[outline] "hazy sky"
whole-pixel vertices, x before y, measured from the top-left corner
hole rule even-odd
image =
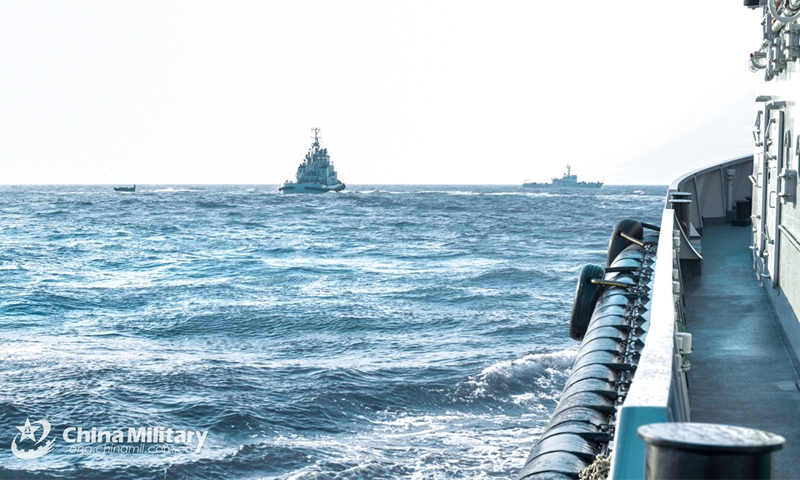
[[[511,184],[560,176],[568,162],[584,181],[665,184],[693,166],[750,152],[756,76],[747,70],[748,55],[759,45],[759,13],[742,7],[741,1],[663,2],[577,0],[570,2],[440,0],[410,1],[78,1],[44,2],[3,0],[0,13],[0,184],[33,183],[102,184],[195,183],[278,183],[293,176],[310,143],[311,129],[318,126],[341,179],[348,184],[378,183]]]

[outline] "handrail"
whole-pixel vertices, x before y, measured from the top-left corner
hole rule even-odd
[[[672,190],[678,190],[680,184],[692,177],[694,177],[720,169],[722,169],[741,163],[746,160],[753,157],[753,155],[749,154],[721,163],[717,162],[701,168],[693,170],[679,176],[670,184],[669,188]]]
[[[721,221],[730,221],[733,207],[732,201],[737,197],[746,196],[744,185],[738,179],[745,180],[752,169],[745,166],[754,161],[753,155],[746,155],[693,170],[675,179],[670,186],[670,191],[680,191],[692,193],[692,203],[690,207],[690,221],[702,237],[705,222],[717,223]],[[726,184],[726,170],[736,170],[735,176],[736,182],[731,177]]]
[[[782,225],[778,225],[778,229],[782,232],[793,246],[799,251],[800,251],[800,243],[789,231],[786,227]]]
[[[653,283],[650,323],[645,343],[630,390],[618,413],[615,440],[614,454],[609,479],[643,479],[645,444],[636,434],[637,427],[650,423],[672,421],[689,421],[689,410],[682,382],[678,381],[680,373],[676,358],[675,333],[677,312],[673,295],[673,272],[676,260],[675,250],[680,248],[673,238],[676,222],[673,209],[664,209],[662,218]]]
[[[679,230],[681,234],[681,244],[683,247],[687,247],[688,253],[682,256],[682,258],[689,258],[698,260],[702,260],[702,256],[694,247],[689,240],[691,232],[685,232],[679,221],[675,221],[675,228]],[[669,189],[667,193],[667,198],[669,199],[673,190]],[[669,207],[669,200],[667,200],[667,207]]]

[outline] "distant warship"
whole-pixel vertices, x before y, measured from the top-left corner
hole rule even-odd
[[[323,193],[331,191],[337,192],[345,189],[346,185],[338,180],[333,164],[326,149],[320,147],[319,128],[314,128],[314,141],[303,161],[298,167],[295,183],[289,180],[285,181],[279,189],[283,193]]]
[[[600,188],[603,184],[603,182],[577,182],[577,175],[571,174],[571,166],[568,164],[566,165],[567,171],[561,178],[553,178],[551,183],[540,183],[524,181],[523,183],[523,187],[560,187],[583,188]]]

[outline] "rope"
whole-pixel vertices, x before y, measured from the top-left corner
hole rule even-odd
[[[595,458],[594,462],[579,472],[579,480],[606,480],[610,469],[610,457],[599,453]]]

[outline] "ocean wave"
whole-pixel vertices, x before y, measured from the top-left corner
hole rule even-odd
[[[165,188],[156,188],[148,191],[154,193],[176,193],[195,192],[199,192],[199,189],[195,189],[178,187],[179,188],[171,187]]]
[[[574,356],[565,328],[576,279],[583,263],[603,263],[610,233],[619,218],[637,218],[654,223],[662,204],[659,196],[629,196],[630,188],[604,187],[602,195],[522,192],[519,186],[366,186],[339,195],[287,196],[260,186],[249,192],[242,186],[150,186],[127,196],[114,195],[109,186],[65,187],[0,187],[0,214],[10,221],[0,229],[0,311],[10,320],[0,325],[0,378],[6,393],[0,403],[0,423],[11,429],[29,419],[47,418],[57,429],[69,425],[184,425],[210,429],[207,448],[193,457],[81,458],[61,450],[35,462],[4,463],[0,476],[109,479],[138,478],[427,478],[512,477],[523,463],[531,444],[546,423]],[[619,202],[620,195],[637,201]]]
[[[59,209],[57,210],[53,210],[42,212],[38,212],[37,215],[44,216],[65,215],[71,213],[67,210],[63,210]]]
[[[400,477],[416,479],[439,478],[469,478],[486,476],[509,477],[514,475],[526,458],[532,438],[541,433],[545,420],[532,421],[527,419],[524,426],[515,418],[499,413],[477,415],[448,410],[439,414],[421,415],[406,413],[395,414],[386,413],[383,419],[376,420],[371,431],[343,437],[285,439],[283,445],[296,445],[319,452],[314,457],[323,459],[280,478],[293,479],[326,478],[377,478],[396,478]],[[489,430],[480,427],[490,420],[495,427]]]
[[[219,208],[223,208],[227,209],[231,208],[235,208],[238,206],[222,202],[206,201],[199,201],[195,204],[201,208],[215,209]]]
[[[538,269],[527,269],[516,267],[502,267],[483,272],[468,280],[470,283],[474,283],[480,285],[500,285],[504,287],[511,285],[529,285],[534,282],[537,283],[555,281],[561,281],[563,277],[554,272],[544,272]]]
[[[420,190],[415,193],[422,194],[440,194],[458,196],[468,196],[481,195],[482,192],[471,190]]]
[[[566,381],[577,350],[566,350],[557,352],[542,354],[529,354],[519,359],[498,362],[486,368],[477,374],[466,378],[456,387],[455,395],[465,401],[488,398],[525,405],[540,409],[542,405],[556,401]]]

